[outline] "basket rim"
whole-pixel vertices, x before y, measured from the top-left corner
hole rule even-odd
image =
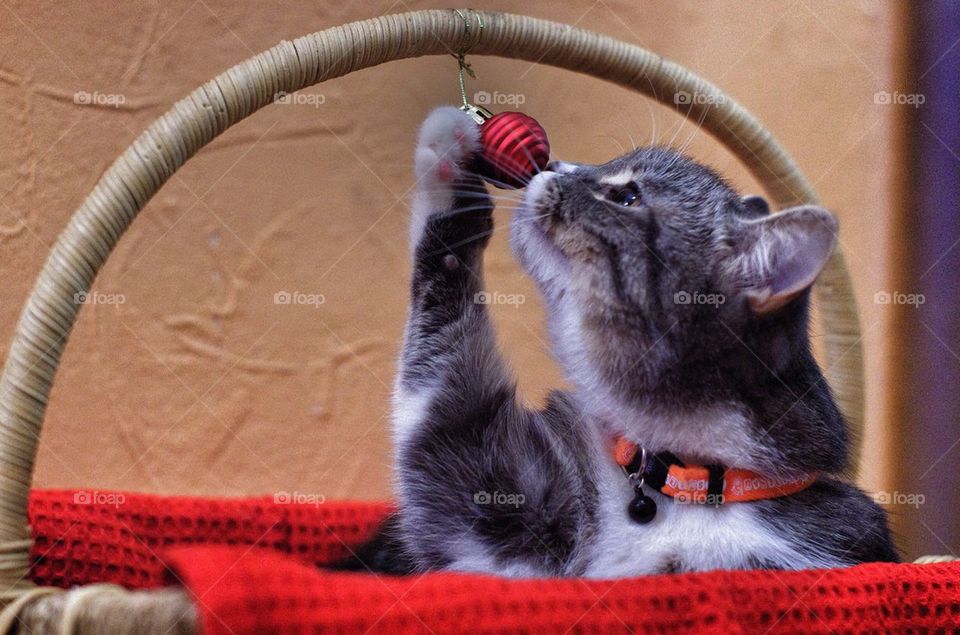
[[[280,43],[231,67],[191,92],[156,120],[116,159],[72,216],[53,247],[21,312],[0,380],[0,585],[0,605],[29,592],[27,502],[46,405],[61,356],[81,305],[75,295],[88,291],[97,273],[130,223],[168,178],[193,155],[230,126],[273,102],[279,93],[288,93],[380,63],[421,56],[464,53],[512,58],[583,73],[639,92],[689,117],[693,117],[748,168],[779,208],[819,201],[813,187],[775,138],[755,117],[716,86],[683,67],[639,46],[569,25],[521,15],[468,9],[430,9],[377,17],[327,29]],[[855,438],[859,441],[863,409],[863,367],[860,330],[851,282],[842,252],[838,246],[813,290],[823,322],[827,376]],[[682,91],[707,97],[681,104],[673,97]],[[482,28],[472,28],[473,19],[482,20]]]

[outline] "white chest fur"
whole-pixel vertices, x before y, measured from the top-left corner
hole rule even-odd
[[[815,568],[835,565],[800,553],[784,538],[761,523],[751,503],[735,503],[718,507],[695,504],[679,504],[669,497],[646,490],[657,501],[658,509],[656,516],[649,524],[638,524],[629,518],[626,508],[633,495],[632,487],[618,467],[608,460],[600,469],[599,482],[600,498],[599,529],[586,571],[588,577],[610,578],[659,573],[678,567],[682,570],[741,569],[755,566],[757,560],[785,569]]]

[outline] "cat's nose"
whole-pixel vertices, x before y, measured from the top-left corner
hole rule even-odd
[[[543,170],[558,173],[567,173],[572,172],[576,169],[576,165],[571,163],[560,161],[550,161]]]

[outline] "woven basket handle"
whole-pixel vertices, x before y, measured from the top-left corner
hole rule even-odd
[[[81,306],[74,294],[86,292],[119,238],[145,204],[183,163],[230,126],[272,102],[278,93],[290,93],[325,80],[393,60],[454,52],[515,58],[585,73],[637,90],[698,119],[748,167],[779,207],[818,201],[813,189],[781,147],[753,116],[711,84],[679,66],[639,47],[569,26],[528,17],[489,12],[430,10],[381,17],[333,28],[280,44],[239,64],[193,91],[157,120],[112,164],[73,216],[55,244],[28,299],[14,334],[0,384],[0,593],[8,589],[8,600],[30,585],[23,581],[27,571],[30,540],[26,509],[38,441],[51,386],[65,343]],[[857,438],[861,426],[863,373],[858,321],[850,280],[841,253],[835,252],[815,288],[815,300],[822,316],[828,377]],[[681,92],[705,97],[677,106],[673,96]]]

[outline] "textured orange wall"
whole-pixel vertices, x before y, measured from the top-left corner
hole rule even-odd
[[[138,218],[95,283],[95,304],[85,307],[65,355],[49,407],[36,478],[38,485],[235,494],[286,490],[334,496],[382,497],[389,494],[388,398],[407,298],[406,198],[412,182],[410,159],[417,124],[431,107],[456,100],[455,62],[447,56],[391,63],[312,88],[294,103],[271,106],[231,129],[180,170]],[[4,352],[23,301],[60,228],[115,156],[174,101],[217,73],[284,38],[383,13],[439,6],[434,2],[285,3],[175,0],[171,2],[10,2],[0,5],[0,267],[5,284],[0,303],[0,338]],[[866,2],[635,2],[623,0],[571,3],[501,1],[476,4],[571,23],[646,46],[705,75],[758,115],[791,152],[842,220],[842,236],[862,308],[869,391],[866,485],[885,488],[883,427],[892,392],[888,380],[892,318],[872,297],[890,286],[892,264],[887,256],[897,165],[891,150],[899,107],[875,104],[874,93],[893,89],[898,35],[894,5]],[[517,100],[545,125],[558,158],[596,162],[651,140],[683,145],[748,191],[758,188],[724,149],[666,109],[598,80],[517,61],[474,58],[479,78],[469,90],[484,89]],[[505,208],[487,262],[490,289],[526,296],[523,305],[495,307],[502,343],[520,373],[523,391],[533,403],[561,381],[546,351],[540,304],[508,253]],[[279,291],[316,295],[317,304],[275,304]]]

